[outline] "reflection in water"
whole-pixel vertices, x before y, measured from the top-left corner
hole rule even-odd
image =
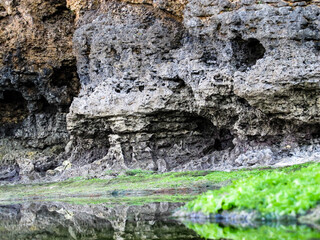
[[[95,205],[74,205],[62,203],[31,203],[6,206],[0,206],[0,240],[10,240],[14,239],[18,240],[37,239],[41,240],[84,239],[88,240],[95,239],[99,240],[106,239],[114,239],[118,240],[127,239],[202,239],[193,231],[187,228],[180,222],[170,218],[170,215],[173,210],[182,205],[175,203],[154,203],[141,206],[122,206],[107,207],[103,204]]]
[[[196,232],[201,236],[206,239],[225,239],[242,240],[246,239],[255,240],[313,240],[320,239],[320,232],[314,229],[304,225],[290,224],[292,225],[269,224],[261,225],[257,224],[256,226],[246,227],[237,227],[230,225],[226,225],[215,223],[203,223],[201,224],[197,223],[185,222],[185,225]]]
[[[196,223],[186,221],[182,223],[175,219],[171,218],[172,211],[183,205],[178,203],[152,203],[139,206],[117,205],[110,207],[105,204],[87,205],[80,205],[63,203],[59,202],[53,203],[40,203],[38,202],[13,205],[0,206],[0,240],[35,240],[63,240],[67,239],[84,240],[107,240],[111,239],[120,240],[156,239],[165,240],[169,240],[177,239],[181,240],[194,239],[201,239],[266,240],[313,240],[320,239],[320,232],[314,229],[304,225],[297,225],[293,224],[289,225],[262,225],[258,223],[246,223],[235,225],[228,225],[224,223]]]

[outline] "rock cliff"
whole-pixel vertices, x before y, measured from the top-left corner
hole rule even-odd
[[[26,176],[34,178],[47,175],[58,177],[60,172],[69,169],[70,174],[99,174],[107,169],[118,170],[130,168],[140,168],[158,171],[177,171],[189,169],[221,169],[274,164],[290,156],[313,159],[319,158],[320,118],[320,10],[318,1],[248,0],[233,1],[225,0],[131,0],[113,1],[99,0],[37,1],[25,0],[19,1],[1,1],[0,10],[0,59],[0,134],[2,146],[2,181]]]

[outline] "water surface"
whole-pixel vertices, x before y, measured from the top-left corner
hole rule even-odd
[[[32,239],[45,240],[80,239],[93,240],[112,239],[119,240],[152,239],[270,239],[294,239],[311,240],[320,239],[320,232],[317,230],[317,226],[311,226],[292,224],[283,225],[279,224],[245,224],[241,226],[229,224],[206,222],[196,223],[186,219],[176,219],[172,217],[172,212],[185,203],[158,202],[136,205],[123,201],[119,198],[111,203],[108,201],[92,201],[98,204],[89,204],[89,199],[84,203],[81,201],[74,201],[74,203],[58,202],[28,202],[16,204],[0,205],[0,239],[5,240],[25,240]]]

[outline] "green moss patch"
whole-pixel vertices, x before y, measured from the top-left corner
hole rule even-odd
[[[137,191],[139,192],[147,190],[155,191],[157,193],[165,194],[169,193],[171,194],[180,193],[184,191],[188,194],[193,193],[199,193],[209,189],[215,189],[230,182],[231,180],[246,177],[255,174],[261,170],[244,170],[232,172],[218,172],[200,171],[178,172],[158,173],[144,170],[129,170],[122,174],[116,176],[110,179],[99,179],[97,178],[87,179],[86,176],[73,178],[62,182],[34,184],[29,184],[7,185],[0,186],[0,201],[17,200],[27,200],[31,198],[47,199],[52,198],[58,198],[77,195],[86,196],[102,194],[103,195],[110,194],[114,191]],[[111,172],[106,173],[112,176],[117,174]]]
[[[252,210],[258,210],[265,218],[280,218],[284,216],[296,216],[300,214],[305,214],[307,210],[316,206],[320,201],[320,163],[312,163],[314,164],[301,166],[297,166],[271,171],[268,170],[259,172],[246,178],[235,180],[232,184],[215,191],[210,191],[200,196],[195,200],[186,205],[187,210],[193,212],[202,212],[208,214],[213,214],[218,213],[224,210],[241,210],[245,209]]]
[[[258,176],[262,173],[267,173],[276,171],[280,171],[285,173],[294,171],[301,168],[301,166],[292,166],[280,170],[270,169],[265,169],[243,170],[229,172],[215,171],[200,171],[178,172],[159,173],[148,171],[138,170],[128,170],[126,173],[118,174],[111,171],[105,173],[113,177],[109,179],[101,179],[95,178],[89,179],[85,176],[77,177],[61,182],[33,184],[4,185],[0,186],[0,201],[13,201],[37,199],[57,199],[67,197],[77,197],[103,195],[103,196],[110,195],[114,192],[129,191],[131,195],[135,192],[148,191],[158,194],[169,194],[173,195],[178,194],[198,194],[209,189],[216,189],[231,183],[232,180],[243,179],[254,176]]]
[[[85,204],[83,205],[92,204],[103,204],[107,206],[122,205],[131,206],[138,205],[142,205],[150,203],[159,203],[164,202],[177,203],[181,203],[195,199],[197,197],[194,195],[152,195],[150,196],[138,196],[134,197],[130,196],[122,197],[111,197],[89,198],[71,198],[59,199],[59,201],[74,204],[80,205]]]

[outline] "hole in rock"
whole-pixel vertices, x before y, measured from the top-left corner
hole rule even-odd
[[[43,176],[44,176],[46,171],[55,169],[55,168],[59,166],[58,160],[57,162],[56,159],[50,158],[48,158],[43,161],[38,161],[34,163],[34,169],[37,173],[38,172]]]
[[[12,90],[8,90],[10,91],[4,91],[2,95],[2,98],[0,98],[0,123],[5,124],[7,123],[12,124],[16,124],[22,121],[28,114],[27,101],[25,100],[20,92]]]
[[[73,61],[64,61],[61,66],[62,67],[53,69],[53,72],[50,77],[50,88],[51,86],[53,92],[57,92],[54,94],[60,94],[62,99],[65,99],[63,103],[64,107],[68,109],[74,97],[78,95],[80,88],[80,81],[77,73],[77,69],[75,60]],[[63,90],[59,89],[63,87]]]
[[[263,58],[264,55],[266,50],[260,42],[260,41],[254,38],[250,38],[247,40],[242,39],[241,37],[237,37],[231,41],[232,48],[233,52],[233,56],[235,61],[235,67],[240,71],[244,71],[249,67],[255,65],[257,60]]]
[[[219,22],[217,25],[216,30],[219,31],[220,31],[222,24]]]
[[[57,3],[55,4],[59,4],[56,8],[56,10],[52,13],[48,15],[42,17],[42,21],[50,21],[50,22],[55,20],[61,18],[61,16],[66,14],[71,15],[73,15],[72,11],[68,8],[67,9],[67,4],[66,0],[59,0],[55,2]]]
[[[167,82],[167,84],[163,83],[162,86],[166,86],[174,92],[174,93],[179,94],[180,94],[180,92],[183,88],[187,87],[187,86],[184,80],[177,76],[173,78],[167,78],[162,80],[168,81]]]
[[[143,91],[145,87],[143,86],[139,86],[139,91],[142,92]]]
[[[155,159],[165,159],[168,164],[170,169],[174,168],[193,159],[197,160],[202,157],[215,151],[219,151],[234,147],[233,146],[232,141],[234,137],[232,135],[229,130],[223,129],[219,129],[213,125],[211,121],[204,117],[187,113],[175,112],[163,112],[152,116],[151,123],[147,131],[153,134],[150,145]]]
[[[128,94],[131,92],[132,88],[128,88],[126,91],[127,95]]]
[[[320,124],[318,123],[314,123],[316,124],[303,124],[297,128],[296,132],[298,133],[300,139],[298,141],[303,143],[304,142],[308,143],[310,139],[311,140],[316,139],[320,140]]]
[[[203,62],[208,65],[212,65],[216,64],[217,60],[216,54],[211,52],[204,52],[200,59]]]
[[[0,96],[0,136],[13,136],[16,128],[21,124],[24,119],[28,116],[29,112],[27,106],[27,102],[19,91],[9,90],[8,91],[4,91]]]
[[[314,45],[315,50],[320,51],[320,42],[315,42]]]
[[[215,144],[213,146],[214,150],[218,150],[218,151],[222,150],[222,145],[220,140],[218,139],[216,139]]]
[[[71,93],[73,93],[73,96],[77,96],[78,90],[80,86],[79,79],[77,73],[77,68],[75,64],[71,63],[65,63],[59,68],[54,69],[53,73],[51,77],[51,82],[50,82],[52,86],[60,87],[67,86],[71,91],[72,89]]]
[[[38,111],[42,113],[57,113],[58,111],[58,110],[57,106],[53,105],[54,104],[49,104],[49,103],[46,99],[46,98],[42,96],[40,100],[38,102]]]

